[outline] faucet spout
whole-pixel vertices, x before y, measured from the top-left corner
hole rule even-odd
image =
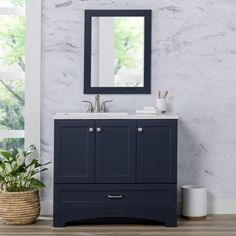
[[[93,107],[93,103],[89,101],[81,101],[89,104],[89,106],[87,110],[88,113],[94,113],[92,112],[98,113],[102,113],[100,112],[104,113],[109,111],[108,110],[106,106],[107,103],[112,102],[112,100],[103,101],[101,105],[101,102],[100,95],[96,95],[95,98],[95,102]]]
[[[95,98],[94,112],[101,112],[100,99],[100,95],[96,95]]]

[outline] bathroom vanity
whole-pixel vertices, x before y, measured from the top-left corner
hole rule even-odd
[[[120,113],[96,114],[77,113],[79,114],[59,114],[54,116],[55,122],[54,173],[54,227],[64,227],[67,223],[81,220],[109,218],[116,219],[146,219],[164,222],[166,226],[176,226],[176,195],[177,173],[177,125],[178,115],[141,115]]]

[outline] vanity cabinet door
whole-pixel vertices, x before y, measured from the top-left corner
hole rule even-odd
[[[136,134],[135,130],[136,122],[133,120],[96,120],[96,141],[95,176],[95,183],[131,183],[135,182],[135,138]]]
[[[94,145],[95,133],[93,132],[94,126],[94,121],[90,120],[56,120],[55,123],[55,133],[54,164],[54,173],[55,183],[94,183]]]
[[[176,171],[177,161],[177,120],[138,120],[137,123],[137,183],[176,183],[177,181]]]

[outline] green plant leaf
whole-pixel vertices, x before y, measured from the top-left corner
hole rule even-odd
[[[33,189],[40,189],[46,186],[40,181],[38,179],[32,178],[30,182],[29,187]]]
[[[35,171],[32,172],[32,176],[33,176],[46,170],[48,170],[48,168],[42,168],[44,169],[39,169]]]
[[[0,150],[0,155],[1,155],[6,159],[8,160],[12,157],[10,152],[9,152],[5,150]]]
[[[45,186],[41,181],[37,179],[32,177],[38,173],[45,171],[48,168],[43,168],[41,167],[47,165],[52,162],[49,162],[42,164],[40,162],[33,153],[27,153],[26,151],[12,150],[9,152],[1,149],[0,156],[0,181],[4,181],[6,183],[7,191],[14,191],[12,192],[21,191],[25,191],[31,189],[39,189],[45,187]],[[30,163],[27,166],[24,160],[28,158],[28,154]],[[35,152],[35,151],[32,147],[32,151]]]
[[[26,153],[27,155],[33,153],[33,152],[37,152],[37,149],[35,145],[30,145],[26,151]]]
[[[26,170],[24,166],[22,166],[24,165],[20,166],[16,169],[15,169],[12,171],[11,171],[10,175],[14,176],[14,177],[18,176],[23,173],[26,173]]]
[[[31,166],[33,166],[33,164],[35,169],[38,164],[38,160],[34,159],[29,163],[27,165],[25,161],[26,169],[27,169]],[[27,159],[28,158],[24,159],[27,160]]]
[[[7,163],[7,161],[5,164],[5,168],[8,173],[12,172],[12,168],[10,164],[11,163]]]
[[[4,162],[0,162],[0,170],[5,170],[5,163]]]
[[[38,163],[38,155],[37,151],[32,151],[34,152],[30,152],[26,153],[26,155],[25,162],[26,166],[30,164],[31,164],[32,161],[35,160],[35,165],[37,161]]]
[[[41,164],[40,164],[37,166],[35,167],[40,167],[45,166],[52,163],[50,160],[49,162]]]
[[[20,152],[17,156],[17,164],[20,166],[25,163],[25,156],[23,152]]]
[[[19,153],[17,149],[13,148],[8,152],[10,153],[12,157],[16,158]]]

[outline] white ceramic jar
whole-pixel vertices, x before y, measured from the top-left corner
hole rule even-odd
[[[182,209],[182,215],[184,218],[193,219],[202,219],[206,218],[207,214],[207,191],[206,187],[193,185],[183,185],[181,189]]]
[[[164,98],[157,98],[156,101],[156,106],[157,110],[159,110],[162,114],[166,112],[166,102]]]

